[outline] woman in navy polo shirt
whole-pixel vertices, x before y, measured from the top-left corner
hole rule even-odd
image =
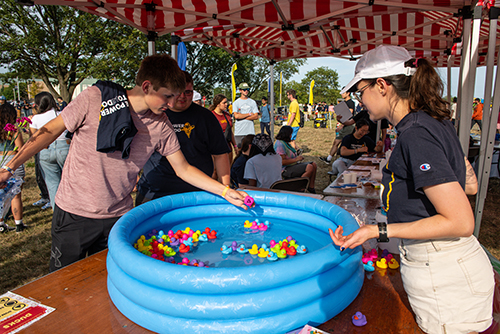
[[[443,85],[432,65],[425,59],[413,59],[405,48],[392,46],[380,46],[365,54],[357,63],[354,79],[342,91],[355,90],[355,95],[367,108],[373,121],[385,118],[394,125],[398,133],[398,141],[387,164],[383,170],[383,202],[387,212],[388,224],[366,225],[347,236],[343,235],[342,227],[329,231],[333,241],[342,250],[358,246],[370,238],[378,238],[378,242],[387,242],[390,237],[400,237],[401,273],[405,289],[418,324],[425,333],[468,333],[486,330],[492,324],[492,302],[494,286],[493,270],[487,256],[474,236],[474,216],[466,194],[474,194],[477,190],[477,182],[473,171],[463,153],[451,120],[447,103],[442,99]]]

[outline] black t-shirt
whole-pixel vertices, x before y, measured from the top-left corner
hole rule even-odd
[[[433,118],[423,111],[407,114],[397,125],[398,138],[397,143],[390,157],[388,164],[383,170],[383,183],[384,187],[382,197],[384,206],[387,210],[388,223],[410,222],[436,215],[436,210],[423,191],[423,187],[458,181],[464,190],[465,186],[465,177],[466,169],[462,149],[454,128],[451,121],[439,121]]]
[[[376,145],[375,144],[368,136],[364,136],[360,139],[356,139],[353,134],[352,134],[345,136],[342,140],[341,147],[343,146],[347,148],[348,149],[358,149],[364,146],[367,146],[369,151],[374,151]],[[352,160],[356,160],[365,153],[361,152],[356,154],[346,156],[340,155],[344,158]]]
[[[188,162],[209,176],[212,176],[214,168],[213,164],[212,155],[217,155],[228,153],[229,149],[223,134],[222,129],[217,119],[209,110],[194,103],[192,103],[188,109],[182,112],[174,112],[170,110],[165,111],[174,128],[183,154]],[[187,183],[178,177],[167,159],[158,152],[154,152],[143,168],[143,174],[138,184],[138,191],[148,199],[154,199],[169,195],[186,192],[201,190]]]
[[[355,109],[355,104],[353,100],[351,99],[347,99],[349,100],[345,100],[346,104],[347,104],[348,108],[352,110],[351,112],[354,113]]]
[[[353,118],[354,121],[357,122],[362,119],[366,119],[369,123],[369,133],[367,136],[369,137],[375,142],[379,141],[380,139],[377,140],[376,135],[377,127],[377,123],[371,121],[369,115],[368,111],[366,109],[362,109],[361,111],[356,114]],[[389,127],[389,123],[386,119],[382,119],[381,122],[381,131],[382,129],[386,129]]]

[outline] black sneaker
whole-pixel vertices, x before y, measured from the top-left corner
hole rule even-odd
[[[15,230],[16,228],[6,225],[8,224],[3,223],[1,224],[0,225],[0,233],[7,233],[7,232]]]
[[[327,158],[326,157],[319,157],[319,159],[328,165],[331,163],[327,160]]]
[[[24,225],[24,223],[16,225],[16,229],[15,227],[16,233],[17,233],[21,232],[29,228],[28,226]]]

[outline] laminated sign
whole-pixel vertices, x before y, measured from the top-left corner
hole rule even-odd
[[[44,305],[11,292],[8,292],[0,296],[0,334],[10,334],[16,333],[55,310],[55,309]]]

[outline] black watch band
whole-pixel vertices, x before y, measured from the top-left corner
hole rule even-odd
[[[379,223],[378,224],[379,234],[379,238],[377,238],[377,242],[389,242],[389,238],[387,236],[387,223],[381,222]]]

